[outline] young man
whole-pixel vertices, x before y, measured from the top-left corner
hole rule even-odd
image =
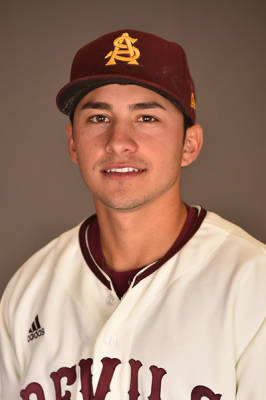
[[[33,256],[16,274],[9,284],[1,302],[1,369],[1,399],[43,400],[76,399],[116,400],[219,399],[262,399],[265,395],[266,330],[265,321],[266,291],[265,246],[234,225],[199,207],[190,207],[182,201],[180,194],[181,168],[196,160],[202,145],[202,128],[195,123],[195,92],[183,49],[178,45],[147,33],[127,30],[108,34],[88,44],[78,52],[73,62],[70,82],[58,93],[57,102],[59,109],[70,116],[71,123],[66,127],[70,158],[78,164],[83,178],[93,195],[97,215],[92,216],[79,226],[63,234]]]

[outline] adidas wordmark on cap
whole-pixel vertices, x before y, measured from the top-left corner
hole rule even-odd
[[[178,101],[181,105],[185,114],[195,123],[195,87],[190,74],[185,52],[179,44],[171,42],[152,34],[133,30],[120,30],[102,36],[82,47],[76,54],[72,64],[70,82],[59,91],[56,101],[59,109],[67,115],[71,115],[80,99],[93,89],[110,83],[128,83],[140,85],[155,91],[173,101]]]

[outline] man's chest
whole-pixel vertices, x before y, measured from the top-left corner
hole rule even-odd
[[[179,399],[197,400],[202,398],[217,399],[221,398],[234,399],[235,387],[235,362],[233,358],[234,350],[228,313],[215,302],[207,303],[207,295],[193,300],[187,287],[183,283],[168,290],[159,290],[156,297],[149,293],[150,287],[140,295],[143,288],[139,287],[137,293],[129,292],[120,302],[110,290],[101,287],[99,297],[92,291],[86,304],[80,302],[79,296],[51,291],[43,301],[36,305],[31,316],[27,315],[29,330],[24,334],[28,341],[24,343],[21,364],[25,364],[20,389],[20,398],[30,400],[34,393],[37,400],[53,400],[64,399],[87,400],[91,399],[106,400],[142,399],[157,400]]]

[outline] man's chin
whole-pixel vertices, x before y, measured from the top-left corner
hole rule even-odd
[[[114,211],[126,213],[129,212],[133,212],[140,209],[141,208],[148,202],[147,199],[116,199],[105,199],[99,198],[96,200],[95,198],[95,204],[96,208],[100,207],[104,207]]]

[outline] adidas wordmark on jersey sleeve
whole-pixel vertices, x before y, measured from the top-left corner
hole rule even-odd
[[[51,242],[28,260],[10,281],[1,302],[0,343],[0,386],[1,399],[46,400],[127,400],[206,400],[261,400],[265,398],[266,338],[265,312],[266,308],[266,280],[265,247],[239,228],[209,211],[199,229],[184,247],[157,270],[135,284],[133,280],[129,289],[120,301],[110,283],[110,288],[106,287],[89,268],[81,253],[78,236],[80,227],[72,229]]]

